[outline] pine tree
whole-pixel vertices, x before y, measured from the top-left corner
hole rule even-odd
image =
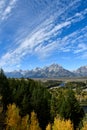
[[[9,88],[8,80],[4,73],[3,69],[0,69],[0,96],[2,96],[2,101],[4,110],[6,110],[6,108],[10,100],[10,93],[11,95]]]
[[[72,122],[74,126],[74,130],[76,130],[77,126],[78,127],[84,116],[84,112],[82,108],[80,107],[79,103],[76,98],[73,91],[70,89],[71,90],[66,90],[66,92],[61,95],[59,99],[59,115],[66,120],[70,119]]]

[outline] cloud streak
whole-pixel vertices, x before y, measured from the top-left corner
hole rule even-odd
[[[14,8],[17,1],[18,0],[11,0],[8,5],[8,7],[7,5],[5,9],[4,6],[5,6],[5,2],[1,1],[1,7],[2,5],[1,12],[2,10],[0,18],[2,21],[6,19],[10,16],[12,9]]]

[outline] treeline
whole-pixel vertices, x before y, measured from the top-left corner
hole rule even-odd
[[[7,78],[4,74],[3,70],[0,70],[0,89],[1,101],[3,105],[3,113],[6,113],[5,122],[6,126],[5,126],[7,130],[18,130],[16,129],[20,130],[24,129],[29,130],[35,130],[40,129],[45,130],[59,130],[58,127],[58,121],[60,124],[60,126],[63,122],[64,129],[61,128],[60,130],[72,130],[72,129],[76,130],[76,128],[80,128],[83,124],[82,125],[82,120],[84,116],[84,112],[82,108],[80,107],[79,103],[75,97],[74,93],[71,89],[59,90],[58,94],[53,92],[50,92],[46,87],[45,88],[41,82],[37,82],[33,80],[29,79],[26,80],[22,78],[23,79],[7,79]],[[37,125],[37,129],[33,126]],[[36,124],[35,125],[33,124],[32,123],[32,122]],[[24,124],[25,121],[26,127]],[[34,122],[32,121],[33,119],[34,121]],[[18,126],[19,126],[21,127],[19,128]],[[69,128],[66,127],[70,126],[69,127]],[[36,115],[37,113],[37,117]]]

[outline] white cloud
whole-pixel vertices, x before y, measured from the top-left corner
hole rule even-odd
[[[57,42],[52,42],[52,43],[45,45],[45,46],[41,44],[36,47],[34,51],[35,51],[35,52],[38,56],[40,59],[46,58],[49,57],[53,50],[54,51],[57,47],[58,46]],[[50,52],[51,52],[51,53],[50,54]]]
[[[59,44],[59,46],[58,51],[61,52],[65,52],[63,53],[68,52],[70,52],[76,55],[77,58],[78,54],[82,55],[82,52],[84,54],[86,50],[87,52],[87,47],[86,43],[87,39],[86,36],[87,38],[87,26],[74,32],[66,36],[61,39],[57,39],[59,40],[57,41]]]
[[[82,52],[87,51],[87,45],[83,43],[79,43],[81,44],[78,44],[77,48],[74,52],[74,53],[78,53]]]
[[[0,11],[1,11],[5,3],[5,1],[1,0],[0,1]]]
[[[85,11],[78,12],[73,16],[67,19],[67,20],[72,22],[73,23],[77,22],[85,18],[87,16],[85,16],[87,13],[87,8],[85,9],[83,10]]]
[[[1,18],[1,20],[3,20],[7,19],[15,5],[17,1],[18,0],[10,0],[9,4],[8,5],[2,13]]]
[[[5,5],[5,1],[4,0],[0,0],[0,17],[1,17],[3,10],[3,9]]]

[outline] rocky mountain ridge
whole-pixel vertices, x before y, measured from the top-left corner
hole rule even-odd
[[[23,71],[23,70],[9,72],[5,72],[5,73],[7,77],[16,78],[22,78],[20,77],[29,78],[53,78],[68,77],[76,77],[74,76],[78,77],[82,77],[87,76],[87,66],[83,66],[72,72],[68,70],[57,64],[53,64],[49,66],[46,66],[42,68],[37,67],[37,68],[30,70]]]

